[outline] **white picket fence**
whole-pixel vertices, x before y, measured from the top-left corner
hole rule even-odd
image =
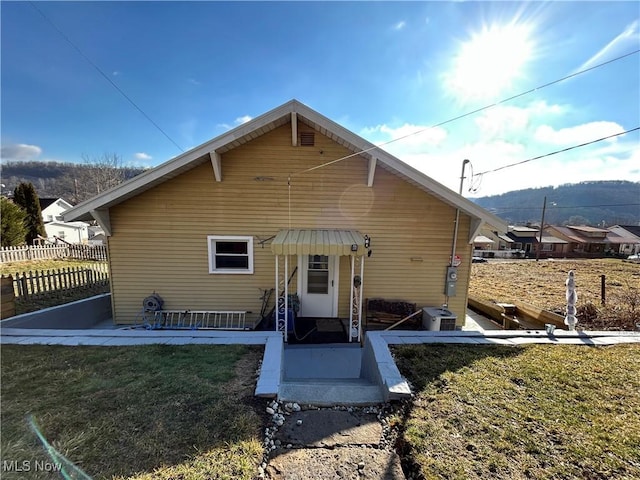
[[[34,246],[8,247],[0,247],[0,263],[18,262],[23,261],[68,258],[86,260],[107,261],[107,249],[106,245],[97,245],[93,246],[89,245],[36,245]]]

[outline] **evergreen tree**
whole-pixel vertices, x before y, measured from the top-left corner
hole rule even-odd
[[[14,203],[24,209],[26,213],[26,223],[27,231],[26,240],[29,245],[40,236],[46,236],[39,199],[34,187],[32,183],[21,182],[14,190]]]
[[[0,234],[1,244],[3,247],[10,246],[17,246],[23,244],[25,241],[27,231],[26,224],[26,212],[20,207],[4,197],[0,197],[0,210],[1,230]]]

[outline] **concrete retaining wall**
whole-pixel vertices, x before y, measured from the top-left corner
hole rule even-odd
[[[91,328],[96,325],[112,318],[111,299],[111,294],[109,293],[49,308],[12,317],[0,322],[0,328],[22,328],[45,329],[82,329]]]

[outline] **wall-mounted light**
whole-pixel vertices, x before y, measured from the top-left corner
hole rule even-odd
[[[365,235],[364,238],[364,244],[365,248],[369,248],[370,246],[370,240],[371,240],[369,236],[367,235]]]

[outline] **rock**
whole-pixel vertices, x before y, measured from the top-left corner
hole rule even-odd
[[[303,424],[303,420],[299,419],[296,421],[296,425],[299,426],[301,426]]]
[[[301,409],[300,405],[297,403],[293,403],[292,406],[292,410],[295,412],[299,412]]]
[[[364,469],[365,465],[365,463],[364,462],[360,462],[357,464],[357,468],[360,470]]]
[[[273,415],[275,412],[273,408],[271,407],[267,407],[266,410],[267,413],[271,415]]]

